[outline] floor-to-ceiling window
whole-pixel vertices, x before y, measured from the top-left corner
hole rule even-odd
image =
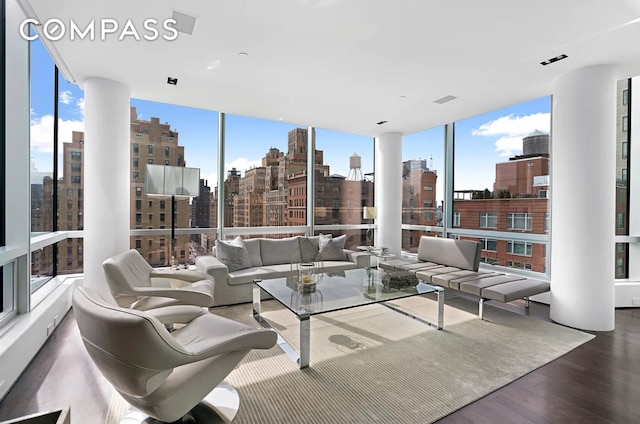
[[[306,202],[301,196],[306,190],[307,152],[308,130],[306,126],[234,115],[226,115],[225,127],[224,190],[224,198],[221,203],[224,219],[223,225],[225,238],[241,234],[250,235],[241,228],[256,227],[302,227],[306,225],[306,214],[301,213],[305,208]],[[280,237],[302,233],[304,229],[298,231],[271,232],[268,237]],[[263,232],[253,232],[252,236],[268,236]]]
[[[345,248],[354,249],[362,245],[373,244],[375,238],[370,228],[347,228],[351,226],[373,226],[375,215],[364,215],[364,208],[374,206],[374,175],[373,138],[323,129],[316,129],[316,145],[314,169],[315,173],[314,204],[314,227],[316,233],[326,233],[338,235],[346,234]]]
[[[84,153],[84,93],[77,85],[67,82],[60,73],[58,79],[57,102],[58,121],[57,128],[57,190],[54,198],[57,206],[56,213],[57,217],[56,230],[70,232],[67,238],[57,243],[56,257],[58,274],[79,273],[83,271],[83,241],[81,237],[73,237],[71,231],[82,231],[84,227],[84,178],[85,174]]]
[[[616,117],[616,200],[615,211],[616,215],[615,234],[619,236],[629,235],[629,214],[630,194],[629,185],[631,127],[630,123],[631,99],[631,80],[625,79],[617,82]],[[629,243],[617,242],[615,253],[615,278],[621,279],[629,277]]]
[[[132,99],[130,141],[130,195],[131,248],[137,249],[152,266],[163,266],[172,263],[176,265],[192,264],[198,255],[210,254],[215,235],[211,230],[215,225],[215,205],[213,196],[217,173],[217,162],[218,113],[211,111]],[[176,196],[173,206],[171,195],[162,195],[157,192],[148,193],[145,183],[147,179],[147,165],[196,168],[201,179],[196,190],[188,196]],[[172,221],[175,222],[175,244],[172,245],[171,231]],[[199,227],[203,230],[191,230]]]
[[[455,123],[455,158],[453,203],[451,225],[448,231],[450,237],[477,240],[483,244],[482,261],[492,264],[543,273],[547,273],[547,247],[549,223],[549,165],[550,97],[545,97],[460,121]]]
[[[411,253],[417,252],[421,235],[433,236],[442,234],[443,216],[444,186],[444,165],[445,161],[444,152],[444,126],[431,129],[403,137],[402,200],[402,250]]]
[[[39,38],[30,41],[30,108],[31,112],[30,129],[30,149],[31,159],[30,182],[31,206],[31,232],[32,240],[47,233],[54,231],[54,222],[55,164],[56,160],[55,155],[54,129],[56,116],[55,112],[57,97],[55,79],[56,74],[55,65]],[[54,275],[55,244],[48,244],[42,247],[34,249],[31,255],[32,292],[38,289]]]

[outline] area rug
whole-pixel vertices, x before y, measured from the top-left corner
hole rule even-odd
[[[592,335],[551,323],[492,307],[485,307],[486,321],[477,319],[477,303],[465,298],[451,298],[445,307],[445,329],[438,331],[418,321],[380,305],[362,307],[311,317],[311,350],[310,367],[302,370],[277,346],[267,351],[252,351],[226,379],[241,395],[241,407],[233,424],[279,423],[321,424],[332,423],[429,423],[443,417],[559,357],[591,339]],[[263,302],[264,315],[292,346],[298,347],[298,321],[291,313],[278,307],[276,301]],[[395,306],[432,322],[436,319],[436,302],[429,298],[415,297],[393,302]],[[214,313],[259,327],[252,317],[250,304],[214,309]],[[124,401],[115,394],[111,403],[107,424],[114,424],[126,409]]]

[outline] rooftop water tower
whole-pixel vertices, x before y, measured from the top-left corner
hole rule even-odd
[[[361,168],[361,157],[355,153],[350,157],[350,170],[347,180],[363,181],[363,176]]]

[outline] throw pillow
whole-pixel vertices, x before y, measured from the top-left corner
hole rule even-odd
[[[346,235],[344,235],[334,238],[328,238],[322,237],[319,241],[319,251],[318,255],[317,260],[334,261],[343,261],[347,260],[346,254],[343,249],[346,239]]]
[[[216,257],[227,266],[230,272],[252,267],[249,254],[243,240],[239,237],[238,237],[231,242],[220,240],[216,240]]]
[[[301,237],[298,238],[299,242],[300,253],[302,262],[314,262],[318,256],[319,248],[319,244],[320,238],[330,238],[330,237],[319,235],[321,236]]]
[[[243,241],[247,249],[252,267],[258,267],[263,266],[261,257],[260,244],[260,238],[255,238],[253,239],[244,239]]]
[[[297,237],[288,237],[290,238],[276,239],[260,239],[261,249],[261,256],[263,265],[289,264],[301,262],[299,243]]]

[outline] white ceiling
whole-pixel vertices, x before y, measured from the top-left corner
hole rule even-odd
[[[103,41],[74,40],[43,41],[67,78],[82,87],[85,78],[102,77],[118,81],[130,87],[132,97],[373,136],[392,130],[407,134],[550,94],[553,78],[576,69],[597,64],[619,64],[621,78],[640,74],[640,0],[219,0],[118,0],[100,1],[74,0],[18,0],[27,14],[43,22],[54,17],[83,27],[92,19],[115,18],[123,25],[129,18],[143,35],[142,22],[149,17],[163,21],[177,11],[197,17],[193,35],[180,34],[176,41],[137,41],[131,37],[119,42],[115,33]],[[539,62],[563,54],[569,57],[545,67]],[[449,94],[458,98],[442,105],[433,102]],[[179,78],[177,86],[167,85],[168,76]]]

